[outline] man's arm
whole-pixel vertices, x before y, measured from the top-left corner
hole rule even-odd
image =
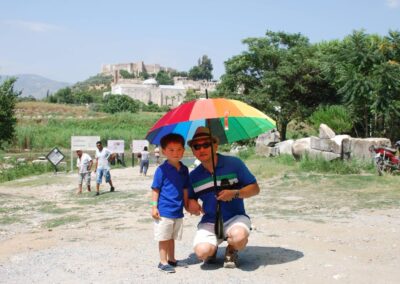
[[[230,201],[235,198],[242,198],[242,199],[251,197],[256,195],[259,194],[260,190],[258,183],[254,183],[246,186],[238,190],[223,190],[219,192],[217,199],[223,201]]]

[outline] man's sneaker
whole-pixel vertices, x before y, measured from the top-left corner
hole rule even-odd
[[[96,196],[99,196],[101,194],[98,192],[96,192]]]
[[[174,267],[169,264],[162,265],[164,264],[159,263],[158,267],[159,269],[160,270],[167,273],[175,273],[175,271]]]
[[[188,266],[188,264],[187,263],[183,261],[178,260],[176,261],[168,261],[168,264],[174,267],[183,267],[187,268]]]
[[[218,248],[217,246],[215,253],[211,256],[207,258],[204,262],[206,264],[215,264],[217,261],[217,256]]]
[[[112,186],[110,189],[110,192],[114,192],[115,190],[116,189]]]
[[[224,263],[224,268],[236,268],[238,265],[238,259],[237,250],[231,249],[229,245],[226,249]]]

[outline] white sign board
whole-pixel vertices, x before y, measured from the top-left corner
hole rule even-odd
[[[116,153],[120,154],[124,153],[124,140],[108,140],[107,143],[107,147],[112,153]]]
[[[56,166],[63,160],[65,156],[62,153],[58,148],[54,148],[54,149],[50,151],[46,157],[54,166]]]
[[[146,140],[132,140],[132,146],[131,144],[132,153],[137,153],[142,152],[145,146],[149,147],[149,142]]]
[[[96,150],[96,142],[99,141],[100,141],[100,136],[71,136],[71,151],[78,150],[78,149],[83,150]]]

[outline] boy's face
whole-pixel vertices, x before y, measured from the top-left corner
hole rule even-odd
[[[169,142],[165,148],[166,149],[162,149],[162,153],[166,156],[168,160],[175,163],[180,161],[182,158],[185,150],[183,146],[179,143],[173,142]]]

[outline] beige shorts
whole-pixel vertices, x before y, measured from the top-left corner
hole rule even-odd
[[[173,239],[174,240],[181,240],[182,236],[183,228],[183,218],[170,218],[162,217],[159,219],[154,221],[154,239],[157,241],[164,241]]]
[[[79,173],[78,176],[78,184],[80,185],[84,184],[83,183],[84,180],[85,182],[89,187],[91,180],[91,173],[89,172],[85,173]]]
[[[224,240],[217,239],[215,234],[214,227],[214,223],[200,223],[193,242],[193,248],[200,243],[208,243],[217,246],[223,242]],[[250,235],[251,221],[247,216],[243,215],[238,215],[224,222],[224,234],[226,237],[231,228],[235,226],[242,226]]]

